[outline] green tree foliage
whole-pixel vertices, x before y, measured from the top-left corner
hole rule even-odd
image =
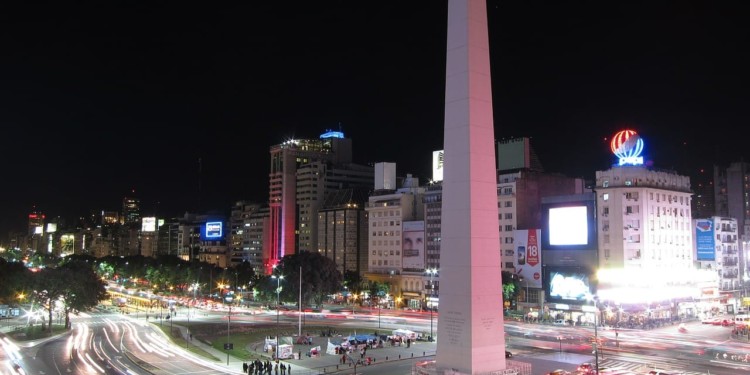
[[[336,265],[332,260],[316,252],[302,252],[285,256],[281,261],[279,267],[277,267],[277,273],[283,274],[286,287],[282,289],[283,300],[297,300],[299,295],[300,267],[302,271],[302,296],[303,306],[311,300],[318,307],[324,302],[328,295],[338,292],[341,288],[343,277]]]
[[[44,268],[34,274],[33,281],[33,289],[32,293],[34,302],[42,309],[47,310],[48,320],[47,328],[49,332],[53,331],[51,325],[53,321],[53,312],[55,308],[55,303],[62,297],[67,286],[66,283],[67,276],[64,271],[56,268]]]
[[[511,301],[516,299],[518,295],[520,288],[520,280],[518,276],[508,271],[502,271],[501,275],[502,277],[503,299],[506,301]]]
[[[9,262],[4,259],[0,258],[0,303],[11,305],[15,305],[19,302],[18,297],[20,293],[29,294],[25,291],[29,288],[31,276],[31,272],[25,267],[23,263],[17,262]]]
[[[77,314],[82,311],[87,311],[94,307],[102,301],[108,299],[105,287],[105,283],[94,271],[94,269],[88,261],[83,261],[69,260],[58,269],[62,271],[60,277],[65,278],[59,282],[66,284],[62,292],[61,298],[65,315],[65,326],[70,329],[70,313]]]

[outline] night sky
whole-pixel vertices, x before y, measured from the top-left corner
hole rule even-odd
[[[11,230],[25,230],[27,214],[35,208],[50,217],[72,218],[94,210],[119,210],[124,195],[140,197],[145,213],[171,217],[189,211],[226,210],[237,200],[267,201],[270,146],[291,138],[315,138],[327,129],[341,130],[353,141],[355,163],[397,162],[400,177],[410,172],[425,181],[429,178],[431,151],[442,148],[447,1],[426,0],[397,2],[324,1],[318,2],[91,2],[0,6],[0,145],[4,162],[0,192],[0,240]],[[496,138],[530,136],[546,170],[589,179],[614,162],[606,140],[623,127],[635,130],[646,140],[646,157],[654,166],[690,175],[696,168],[749,159],[743,136],[748,122],[748,2],[670,1],[487,1],[489,13]]]

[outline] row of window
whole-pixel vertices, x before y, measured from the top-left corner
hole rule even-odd
[[[400,250],[372,250],[372,255],[375,256],[375,255],[380,256],[400,256]]]
[[[391,237],[395,236],[399,236],[399,238],[401,234],[399,229],[395,231],[376,231],[378,232],[373,231],[372,234],[373,237],[382,236],[391,236]]]
[[[380,260],[382,259],[375,260],[371,260],[371,265],[374,266],[384,266],[401,267],[400,257],[396,259],[390,259]]]
[[[400,226],[401,221],[399,220],[392,220],[388,221],[385,220],[381,221],[372,221],[372,227],[376,227],[395,226]]]

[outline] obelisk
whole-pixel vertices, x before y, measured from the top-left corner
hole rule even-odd
[[[447,44],[444,140],[444,170],[442,208],[442,236],[440,270],[440,304],[436,364],[437,374],[481,374],[500,373],[506,368],[500,246],[499,239],[494,134],[486,0],[449,0]]]

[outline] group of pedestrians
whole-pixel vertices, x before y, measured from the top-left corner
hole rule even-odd
[[[254,375],[284,375],[291,374],[291,364],[286,364],[278,361],[272,362],[269,360],[261,361],[257,359],[249,364],[247,362],[243,362],[243,373]]]

